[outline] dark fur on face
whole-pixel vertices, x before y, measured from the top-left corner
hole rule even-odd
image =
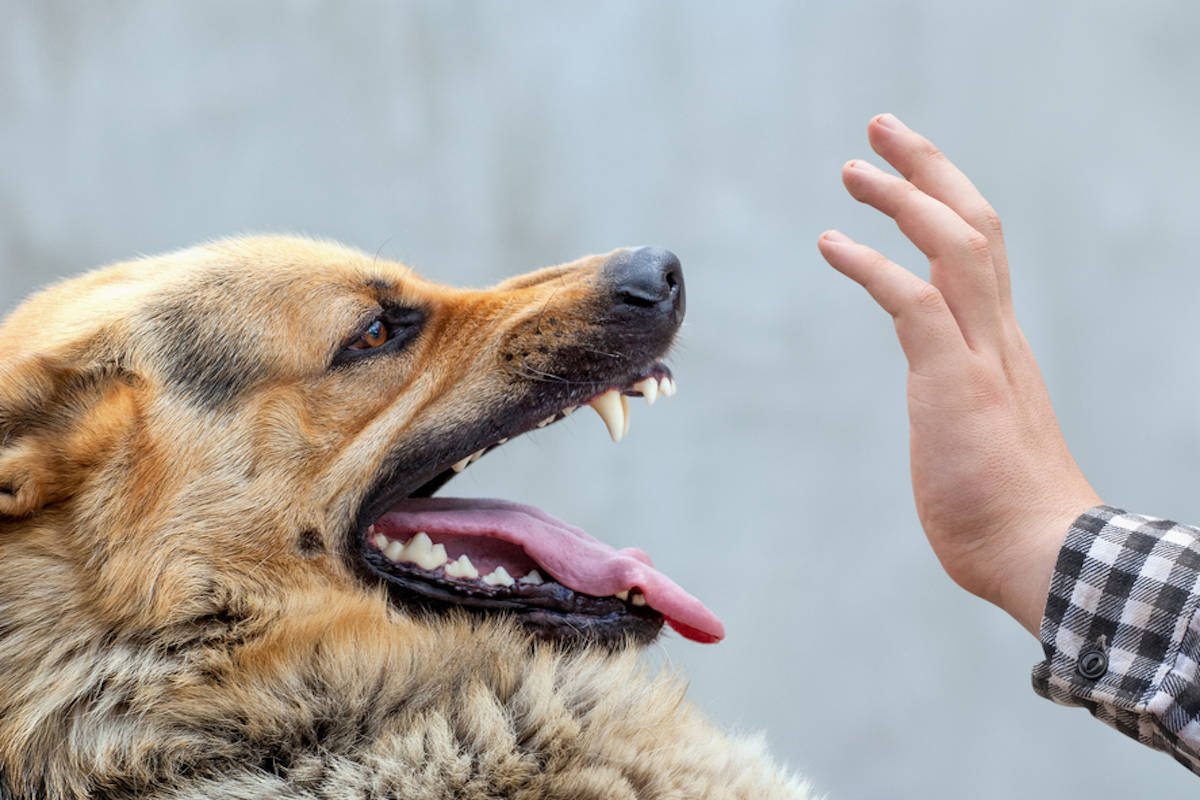
[[[389,503],[443,481],[447,466],[481,447],[534,427],[548,413],[630,378],[667,349],[679,320],[633,322],[645,297],[613,298],[631,251],[591,257],[477,291],[429,283],[405,267],[322,241],[265,237],[233,240],[113,266],[53,287],[22,305],[0,328],[0,798],[529,798],[802,797],[804,788],[771,765],[759,745],[718,734],[684,701],[678,681],[648,673],[611,632],[651,614],[615,616],[600,638],[583,637],[567,650],[518,607],[506,612],[426,602],[363,568],[362,527]],[[397,343],[362,355],[353,346],[376,319],[387,320]]]

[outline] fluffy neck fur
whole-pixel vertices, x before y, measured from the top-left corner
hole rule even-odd
[[[679,679],[647,670],[635,654],[590,650],[568,654],[531,641],[504,620],[484,624],[456,618],[420,620],[393,612],[381,596],[316,591],[256,608],[234,605],[168,630],[135,632],[110,628],[74,600],[80,593],[31,576],[46,576],[47,554],[9,552],[29,569],[6,569],[0,587],[0,759],[11,798],[410,798],[414,800],[494,798],[804,798],[804,786],[773,766],[759,741],[722,735],[687,703]]]

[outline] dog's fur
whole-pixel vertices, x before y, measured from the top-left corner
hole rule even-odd
[[[349,567],[347,531],[377,476],[397,468],[397,454],[425,447],[538,388],[529,376],[552,371],[554,355],[595,335],[596,275],[607,257],[593,257],[519,278],[486,291],[455,290],[427,282],[402,266],[332,244],[295,238],[236,239],[110,267],[50,288],[21,306],[0,329],[0,798],[799,798],[805,788],[771,763],[758,742],[720,734],[686,702],[680,681],[641,666],[634,648],[565,648],[535,641],[510,619],[410,613]],[[331,370],[330,359],[370,309],[394,301],[425,310],[425,327],[410,347],[385,359]]]

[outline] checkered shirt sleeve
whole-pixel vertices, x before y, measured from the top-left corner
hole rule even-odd
[[[1083,514],[1072,524],[1059,555],[1039,633],[1046,659],[1033,668],[1033,689],[1044,697],[1065,705],[1080,706],[1121,732],[1170,755],[1192,771],[1200,775],[1200,593],[1200,529],[1100,505]]]

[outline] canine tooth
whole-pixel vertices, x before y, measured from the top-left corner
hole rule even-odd
[[[472,457],[468,456],[452,465],[453,472],[460,473],[472,462]]]
[[[483,583],[494,586],[501,585],[508,587],[512,586],[515,582],[503,566],[497,566],[491,573],[482,579]]]
[[[669,398],[673,397],[677,391],[677,387],[672,378],[665,376],[661,379],[659,389],[663,396]]]
[[[590,405],[600,416],[607,428],[614,443],[619,443],[624,436],[626,429],[625,412],[627,408],[627,402],[623,402],[623,396],[616,390],[609,390],[591,401]]]
[[[469,463],[473,463],[481,458],[486,452],[486,448],[482,448],[469,456]]]
[[[620,394],[620,400],[621,408],[623,416],[622,439],[628,435],[630,426],[631,416],[630,418],[628,399],[624,394]]]
[[[624,601],[629,601],[629,590],[623,590],[618,592],[614,596]]]
[[[426,532],[418,532],[405,546],[400,560],[413,563],[425,569],[434,569],[446,562],[443,547],[441,560],[434,552],[432,541]]]
[[[507,437],[503,437],[505,438],[501,438],[498,442],[498,444],[504,444],[508,442],[509,438]]]
[[[404,552],[405,546],[403,542],[396,540],[392,540],[386,547],[384,551],[386,557],[395,562],[400,561]]]
[[[630,593],[630,603],[635,606],[644,606],[647,604],[644,595],[640,592],[635,591]]]
[[[569,416],[577,410],[578,406],[573,405],[565,408],[561,411],[563,417]]]
[[[554,422],[557,416],[552,414],[546,418],[537,423],[537,428],[543,428]]]
[[[657,398],[659,386],[657,380],[651,376],[634,384],[632,388],[642,394],[648,405],[653,405]]]
[[[544,580],[538,571],[534,569],[518,580],[518,584],[529,585],[542,585]]]
[[[473,580],[479,577],[478,571],[467,556],[463,554],[456,560],[451,562],[445,566],[444,571],[447,576],[460,579],[464,578]]]

